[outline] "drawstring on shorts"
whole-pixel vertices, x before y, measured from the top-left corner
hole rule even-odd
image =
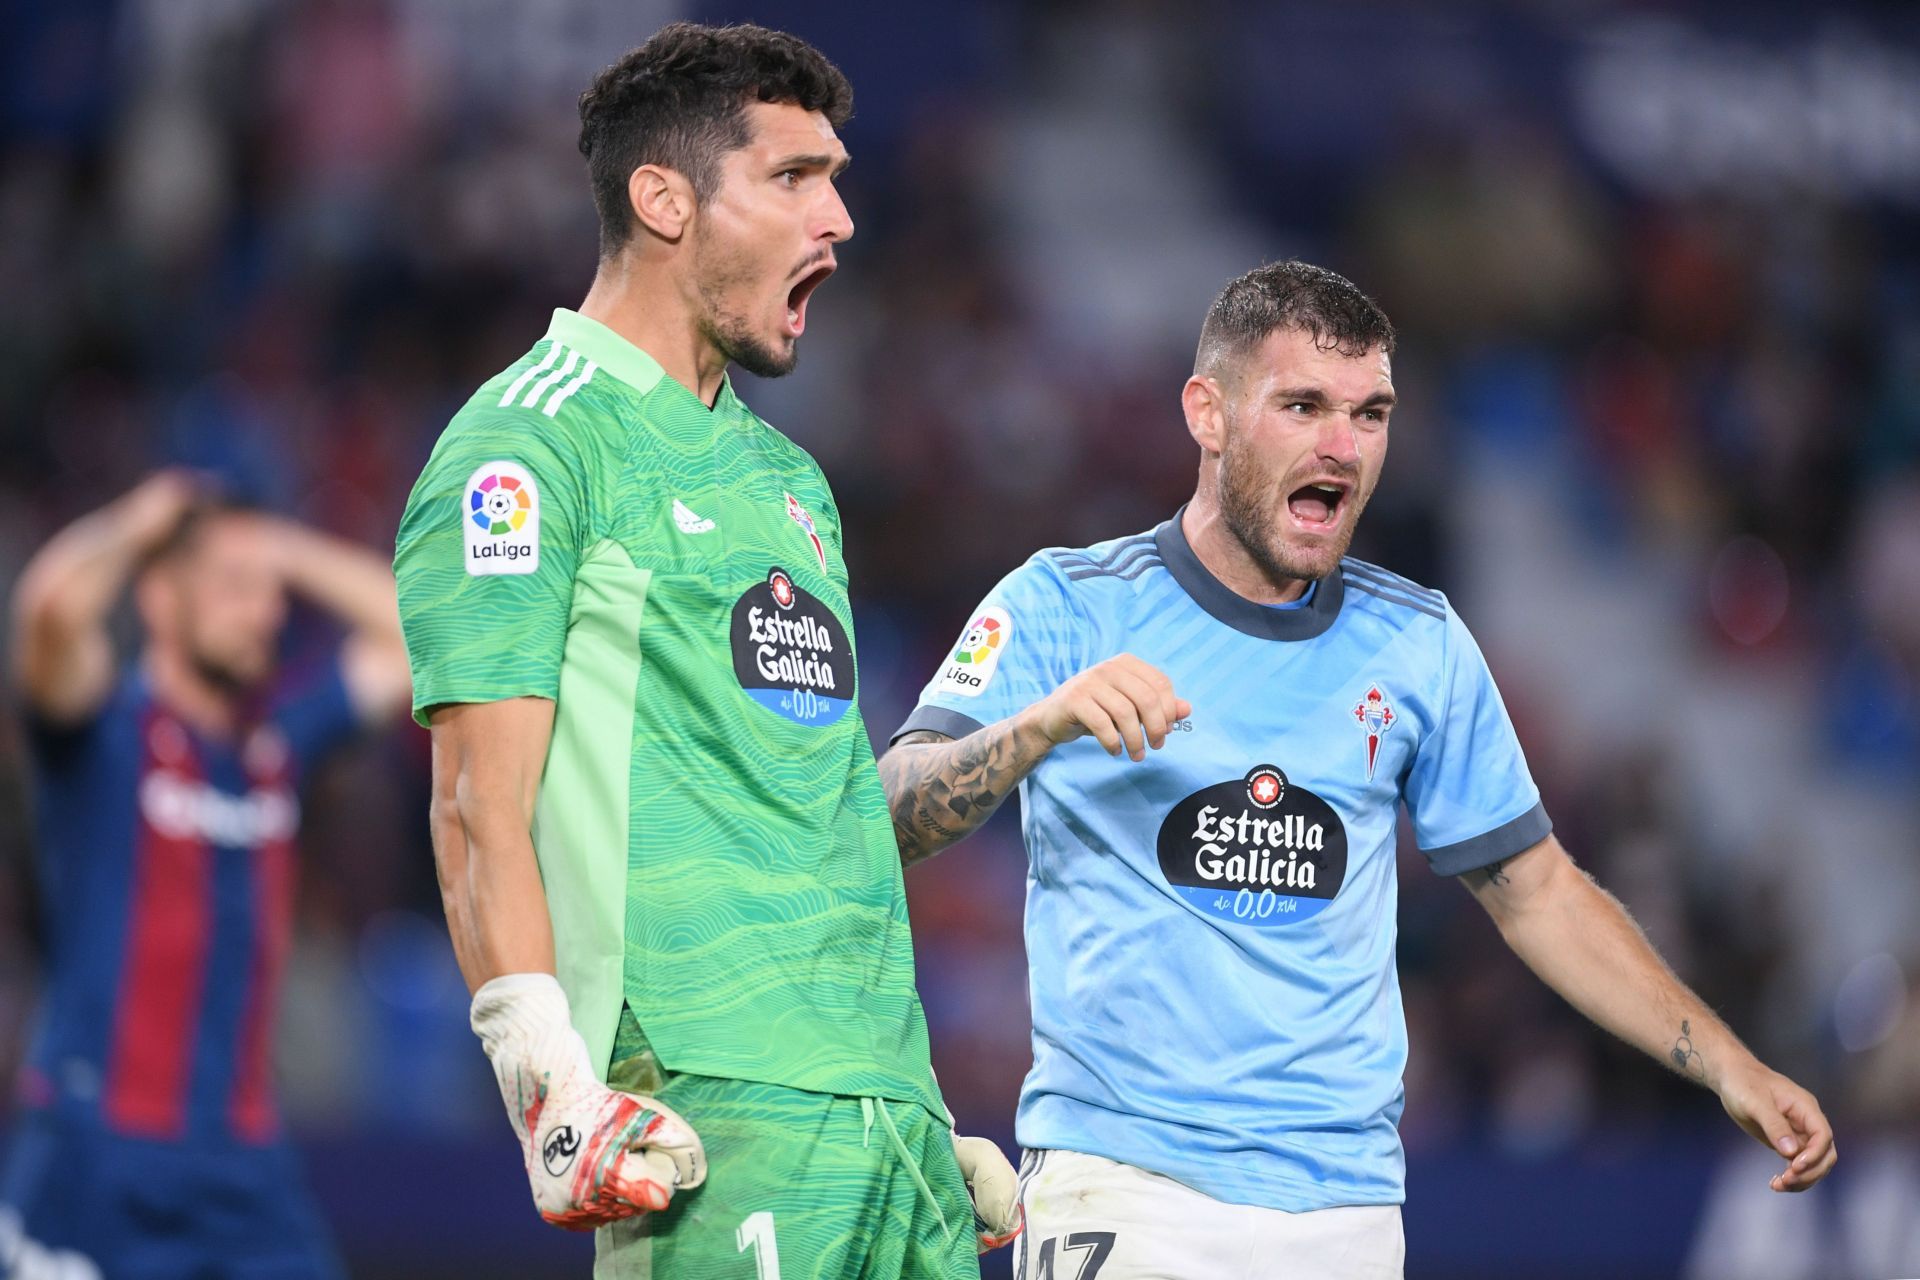
[[[940,1205],[916,1160],[912,1158],[891,1117],[883,1098],[861,1096],[864,1125],[863,1147],[869,1147],[876,1115],[885,1129],[893,1149],[913,1179],[919,1193],[933,1210],[946,1239],[951,1242],[953,1232],[945,1217]]]

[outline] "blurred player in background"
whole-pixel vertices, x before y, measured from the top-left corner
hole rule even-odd
[[[391,575],[377,555],[289,522],[211,501],[185,472],[166,471],[59,533],[25,567],[13,601],[13,673],[27,709],[48,954],[44,1002],[21,1084],[22,1117],[0,1196],[13,1220],[0,1240],[8,1276],[92,1274],[81,1253],[107,1278],[333,1277],[341,1273],[280,1128],[268,1065],[275,1008],[290,936],[300,785],[312,765],[363,727],[394,716],[407,704],[409,685]],[[290,594],[332,616],[347,628],[346,641],[318,667],[281,681],[276,661]],[[121,666],[109,635],[110,616],[129,582],[146,641],[137,663]]]
[[[1344,554],[1387,454],[1394,331],[1384,315],[1346,279],[1291,261],[1258,269],[1230,284],[1209,310],[1182,407],[1202,458],[1193,500],[1155,530],[1078,550],[1043,550],[994,589],[881,762],[904,858],[914,862],[965,836],[1019,785],[1030,861],[1027,918],[1035,1059],[1021,1098],[1017,1133],[1027,1152],[1020,1275],[1227,1279],[1287,1273],[1336,1280],[1401,1274],[1404,1160],[1397,1132],[1407,1043],[1394,965],[1396,813],[1404,800],[1419,847],[1436,873],[1463,878],[1520,958],[1596,1023],[1716,1091],[1734,1121],[1788,1162],[1772,1187],[1802,1191],[1834,1165],[1832,1132],[1811,1094],[1760,1063],[1666,967],[1619,904],[1571,862],[1553,835],[1508,717],[1475,642],[1442,594]]]
[[[600,1276],[977,1276],[974,1189],[981,1201],[980,1247],[1012,1238],[1014,1171],[990,1141],[955,1138],[931,1071],[894,836],[859,711],[840,521],[818,464],[740,403],[725,373],[730,362],[767,377],[792,369],[810,298],[854,228],[834,184],[848,157],[835,131],[852,110],[846,79],[812,46],[768,29],[673,24],[604,72],[581,98],[581,138],[602,228],[599,270],[580,311],[557,309],[546,336],[474,395],[445,431],[410,498],[395,556],[419,719],[433,729],[433,840],[454,948],[474,995],[472,1019],[501,1085],[539,1211],[557,1226],[599,1229]]]

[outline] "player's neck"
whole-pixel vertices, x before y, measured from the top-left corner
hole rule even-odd
[[[1310,585],[1309,580],[1293,578],[1274,579],[1250,554],[1226,525],[1212,496],[1203,488],[1188,504],[1181,518],[1181,532],[1201,564],[1212,576],[1237,595],[1254,603],[1265,605],[1287,604],[1300,599]]]
[[[702,332],[697,320],[697,303],[663,265],[637,263],[630,254],[601,263],[587,297],[578,308],[581,315],[602,324],[652,357],[665,373],[712,408],[726,373],[727,359]]]
[[[156,700],[202,735],[213,738],[230,738],[237,731],[241,716],[240,700],[196,672],[186,656],[171,645],[155,644],[148,647],[143,663],[148,683]]]

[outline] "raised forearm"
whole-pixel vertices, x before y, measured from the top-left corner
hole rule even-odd
[[[880,760],[879,767],[904,864],[910,865],[934,854],[975,831],[1049,751],[1053,742],[1024,716],[1014,716],[957,740],[925,731],[906,734]]]
[[[1597,1025],[1648,1053],[1678,1073],[1717,1090],[1725,1071],[1754,1066],[1752,1054],[1711,1010],[1673,974],[1620,903],[1564,857],[1515,910],[1493,913],[1509,946],[1542,980]],[[1504,875],[1498,866],[1490,874]]]
[[[94,711],[106,697],[113,678],[113,652],[105,622],[135,569],[175,530],[193,498],[193,484],[183,472],[160,472],[118,500],[63,529],[27,564],[16,586],[12,604],[13,669],[23,695],[39,714],[53,720],[78,720]]]
[[[40,612],[73,631],[103,624],[136,568],[176,527],[195,496],[191,480],[184,472],[166,471],[154,476],[117,500],[65,527],[34,555],[22,572],[18,590],[18,605],[27,612]]]
[[[398,645],[402,643],[393,575],[385,559],[360,545],[275,518],[270,523],[271,534],[278,542],[282,575],[289,589],[345,623],[349,628],[368,639]]]

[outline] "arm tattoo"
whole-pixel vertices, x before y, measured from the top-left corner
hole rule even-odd
[[[926,730],[905,734],[878,762],[903,862],[912,865],[963,838],[984,822],[1039,759],[1039,754],[1023,760],[1012,725],[1003,721],[958,740]]]
[[[1506,886],[1511,884],[1511,878],[1504,872],[1505,860],[1493,862],[1485,870],[1490,884],[1497,886]]]
[[[1698,1081],[1705,1079],[1704,1060],[1692,1043],[1689,1020],[1683,1020],[1680,1035],[1670,1052],[1670,1061],[1676,1070],[1691,1079]]]

